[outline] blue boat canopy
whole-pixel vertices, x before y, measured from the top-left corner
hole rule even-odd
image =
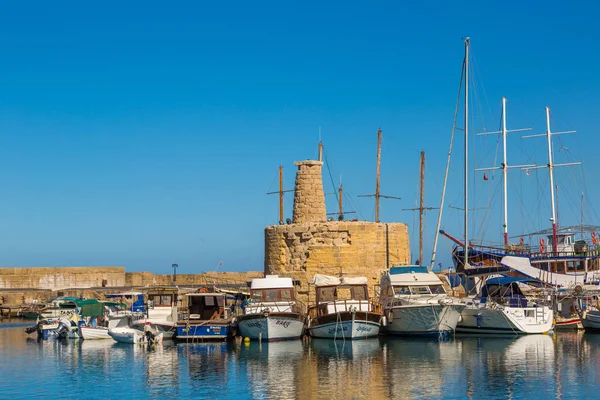
[[[392,275],[413,273],[427,273],[429,272],[427,266],[413,265],[408,265],[404,266],[390,267],[390,274]]]
[[[539,280],[534,278],[523,277],[507,276],[503,276],[501,277],[490,278],[486,280],[486,285],[495,285],[504,286],[510,284],[514,282],[529,283],[540,284],[544,283]]]

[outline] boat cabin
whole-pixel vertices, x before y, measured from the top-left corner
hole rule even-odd
[[[228,319],[231,315],[231,311],[227,303],[227,295],[220,293],[212,293],[205,292],[201,293],[189,293],[182,297],[182,310],[179,314],[179,320],[200,320],[205,321],[219,319]]]
[[[575,234],[557,233],[557,251],[560,253],[575,253]],[[547,235],[547,244],[545,249],[546,253],[553,253],[554,249],[554,239],[552,234]]]
[[[250,291],[250,299],[249,303],[246,307],[245,313],[256,313],[261,312],[268,307],[271,311],[286,312],[291,312],[296,300],[295,289],[291,278],[284,278],[277,275],[266,275],[265,278],[259,278],[251,280]]]
[[[442,281],[432,272],[425,266],[413,265],[403,266],[392,267],[385,272],[381,280],[381,298],[386,297],[428,295],[435,295],[446,294]]]
[[[339,278],[325,275],[317,274],[314,279],[316,298],[316,306],[311,307],[310,312],[312,318],[341,312],[364,311],[368,312],[373,311],[369,300],[368,287],[367,285],[368,281],[366,277],[345,277]]]
[[[493,300],[497,304],[507,304],[511,307],[518,307],[523,308],[528,307],[527,293],[533,290],[534,286],[539,286],[544,284],[540,281],[535,279],[521,277],[507,276],[487,278],[481,292],[481,303],[485,303],[489,300]]]

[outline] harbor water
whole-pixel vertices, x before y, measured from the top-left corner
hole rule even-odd
[[[267,343],[232,341],[228,343],[179,343],[165,342],[152,348],[141,345],[118,344],[110,340],[86,341],[38,341],[24,332],[25,324],[19,322],[0,324],[0,398],[103,399],[191,398],[208,399],[457,399],[549,399],[596,398],[600,387],[600,374],[595,370],[600,358],[600,335],[573,332],[515,337],[491,337],[457,336],[448,340],[381,337],[369,340],[352,341],[311,340]]]

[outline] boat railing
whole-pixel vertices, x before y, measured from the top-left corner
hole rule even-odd
[[[577,258],[588,257],[600,257],[600,246],[594,249],[590,249],[586,251],[556,251],[546,251],[540,252],[538,247],[534,247],[524,244],[512,244],[505,246],[478,244],[471,243],[471,249],[494,255],[503,255],[524,256],[536,259],[568,258],[569,257]],[[472,253],[472,257],[479,257],[478,253]]]
[[[317,304],[309,306],[308,311],[309,317],[314,318],[321,316],[332,314],[336,314],[340,312],[350,312],[354,311],[359,312],[371,312],[373,308],[370,300],[345,299],[345,300],[322,301]]]
[[[249,308],[257,311],[253,311],[258,313],[271,312],[292,312],[301,314],[305,315],[307,311],[307,307],[301,300],[295,299],[296,300],[285,301],[263,302],[252,302],[245,305],[245,309]]]

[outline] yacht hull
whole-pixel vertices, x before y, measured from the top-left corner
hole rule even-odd
[[[454,332],[460,319],[461,313],[465,306],[458,304],[452,304],[448,305],[440,304],[414,304],[412,305],[398,306],[387,309],[384,314],[387,316],[387,325],[383,330],[384,333],[394,335],[431,335],[448,334]]]
[[[462,313],[462,318],[456,329],[457,333],[498,334],[540,334],[549,332],[553,326],[553,312],[548,307],[530,308],[520,308],[498,307],[496,308],[471,306],[464,309]],[[527,317],[526,313],[533,313],[533,316]]]

